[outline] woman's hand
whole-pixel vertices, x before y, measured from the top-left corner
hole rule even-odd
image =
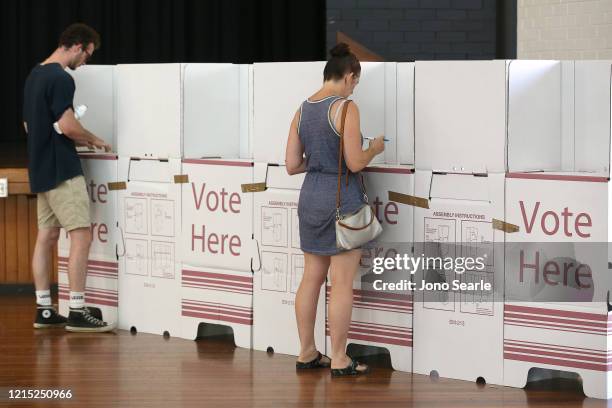
[[[375,155],[377,155],[383,152],[385,147],[384,144],[384,135],[380,135],[374,139],[369,141],[369,149],[371,149]]]

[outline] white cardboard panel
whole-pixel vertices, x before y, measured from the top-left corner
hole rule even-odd
[[[117,323],[118,311],[118,264],[116,256],[116,252],[119,234],[116,224],[117,220],[117,195],[108,191],[107,183],[117,180],[117,157],[110,155],[81,155],[81,162],[90,200],[90,206],[92,225],[92,242],[88,258],[85,298],[86,304],[100,308],[104,319],[110,324]],[[67,316],[69,304],[68,258],[70,246],[69,235],[62,229],[58,246],[59,302],[60,313]]]
[[[415,66],[415,159],[416,169],[468,173],[481,173],[504,172],[506,168],[505,156],[506,128],[506,61],[416,61]]]
[[[506,220],[519,226],[519,232],[506,235],[506,271],[505,282],[506,296],[504,322],[504,384],[521,388],[526,383],[528,371],[533,367],[538,367],[577,373],[581,376],[585,394],[591,397],[612,398],[612,379],[607,363],[610,357],[610,327],[606,296],[610,286],[606,244],[609,240],[609,182],[606,177],[593,177],[578,173],[536,175],[530,174],[516,174],[506,180]],[[523,293],[528,301],[518,301]],[[585,264],[591,272],[586,274]]]
[[[205,323],[228,326],[232,328],[236,345],[240,347],[251,348],[252,342],[253,312],[253,274],[225,269],[203,268],[183,263],[181,274],[181,337],[192,340],[197,338],[199,324]]]
[[[561,111],[562,103],[561,96],[562,65],[560,61],[535,61],[513,60],[508,65],[508,167],[510,171],[551,170],[561,170]]]
[[[417,290],[424,278],[431,282],[430,273],[442,273],[441,279],[449,283],[456,279],[465,282],[482,280],[493,284],[497,291],[482,291],[480,299],[473,295],[454,291],[430,293],[416,290],[414,301],[414,321],[413,372],[427,375],[434,370],[442,377],[474,381],[481,376],[490,384],[501,384],[503,379],[503,298],[496,298],[503,290],[503,255],[499,250],[503,244],[504,234],[492,228],[492,218],[503,219],[504,211],[504,174],[491,174],[487,177],[475,177],[471,175],[436,175],[429,171],[416,170],[415,177],[415,196],[427,198],[432,183],[436,185],[436,179],[451,177],[453,183],[442,183],[452,190],[440,194],[441,198],[432,198],[429,202],[429,209],[414,207],[415,254],[429,256],[486,256],[485,271],[465,271],[462,275],[451,271],[429,270],[425,278],[422,269],[415,274]],[[465,200],[463,193],[474,181],[487,186],[488,196],[484,199]],[[426,253],[423,242],[432,244],[441,243],[441,253]],[[479,247],[473,246],[473,242],[479,242]],[[459,197],[454,198],[453,190]]]
[[[232,64],[142,64],[138,65],[118,65],[117,70],[117,91],[119,150],[120,156],[155,158],[180,158],[225,157],[234,158],[251,156],[250,135],[250,90],[251,84],[249,67]]]
[[[74,106],[87,105],[87,112],[80,120],[81,124],[88,130],[111,145],[114,151],[117,146],[116,142],[115,121],[115,102],[114,87],[115,66],[95,65],[85,65],[73,71],[68,69],[67,71],[74,79],[76,88],[74,98]]]
[[[129,329],[135,326],[139,332],[162,334],[167,330],[171,336],[180,336],[181,329],[180,312],[181,266],[180,253],[177,249],[177,242],[181,233],[181,191],[180,184],[175,184],[171,175],[180,174],[181,166],[180,160],[174,158],[167,161],[143,160],[131,160],[125,157],[119,157],[119,179],[127,182],[127,189],[118,191],[119,224],[122,234],[122,241],[119,250],[119,286],[120,290],[119,329]],[[153,176],[168,175],[166,180],[139,177],[150,172]],[[146,167],[146,171],[140,171],[142,167]]]
[[[90,211],[92,222],[92,242],[89,254],[92,259],[111,259],[116,262],[116,247],[119,237],[119,232],[116,226],[117,220],[117,195],[108,189],[108,183],[117,180],[118,162],[117,156],[102,154],[80,154],[81,162],[90,200]]]
[[[253,73],[253,64],[241,64],[240,67],[240,125],[240,158],[249,159],[253,158]]]
[[[384,159],[384,163],[391,163],[395,164],[399,162],[398,155],[398,125],[397,121],[398,87],[398,74],[397,63],[385,63],[385,108],[384,112],[385,118],[385,137],[391,141],[385,143]]]
[[[389,80],[393,85],[396,81],[395,63],[371,62],[362,62],[360,80],[351,97],[359,107],[361,131],[364,137],[376,137],[383,134],[391,141],[385,143],[385,147],[390,149],[390,152],[377,155],[370,164],[379,164],[384,163],[388,153],[392,163],[396,162],[395,144],[396,140],[396,127],[395,118],[396,106],[394,93],[387,99],[386,73],[388,65],[391,71]],[[364,146],[369,145],[366,140]]]
[[[564,171],[573,171],[575,168],[575,77],[575,61],[562,61],[561,96],[561,150],[562,158],[561,169]]]
[[[610,119],[611,109],[611,87],[612,61],[575,61],[575,137],[576,141],[575,156],[575,171],[609,172],[610,164],[610,147],[611,125]]]
[[[182,64],[128,64],[117,66],[117,124],[118,152],[120,156],[129,157],[170,158],[180,158],[182,151],[181,137],[182,69]]]
[[[257,162],[284,164],[287,137],[292,120],[301,103],[322,87],[325,62],[293,62],[289,63],[254,63],[254,135],[253,158]],[[395,82],[395,75],[391,74],[394,70],[395,63],[363,62],[360,82],[351,98],[358,104],[360,110],[361,128],[363,135],[367,137],[375,137],[385,133],[389,139],[395,139],[395,95],[386,96],[386,64],[391,64],[389,70],[391,76],[390,81]],[[372,163],[382,163],[385,159],[381,153]],[[396,157],[392,146],[391,159]],[[389,115],[384,109],[389,109]]]
[[[241,184],[253,183],[253,162],[245,160],[209,160],[183,159],[182,172],[189,176],[189,183],[182,185],[182,208],[183,232],[181,242],[182,259],[185,264],[204,268],[211,267],[251,273],[252,261],[253,256],[258,256],[253,236],[253,193],[242,193]]]
[[[253,67],[254,109],[254,139],[253,154],[254,160],[258,162],[284,164],[285,158],[286,141],[292,119],[303,101],[320,88],[323,82],[323,69],[326,62],[292,62],[290,63],[255,63]]]
[[[297,209],[302,177],[288,176],[283,166],[269,166],[264,163],[255,163],[255,181],[266,180],[266,172],[268,177],[277,180],[277,183],[268,183],[267,191],[254,193],[254,216],[255,238],[259,242],[261,265],[254,273],[253,306],[253,349],[266,351],[271,346],[277,353],[299,355],[299,341],[294,311],[295,295],[303,274],[304,256],[300,248]],[[325,347],[325,294],[322,286],[319,298],[315,327],[315,341],[320,350]],[[283,186],[290,188],[277,188]]]
[[[383,228],[382,234],[377,238],[377,242],[386,243],[413,243],[413,207],[388,200],[388,193],[392,191],[410,195],[414,195],[414,167],[405,165],[375,165],[366,167],[362,172],[369,202],[374,209],[376,215]]]
[[[246,83],[241,76],[241,69],[239,65],[231,64],[190,64],[185,64],[183,82],[183,119],[184,157],[192,158],[213,157],[236,158],[240,155],[240,138],[242,125],[241,99],[248,99],[248,75]],[[248,108],[247,104],[242,107]]]
[[[397,125],[397,162],[401,164],[414,165],[414,81],[414,63],[397,63],[397,111],[396,115]]]

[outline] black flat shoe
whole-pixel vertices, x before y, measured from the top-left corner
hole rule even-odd
[[[323,357],[327,357],[318,352],[318,354],[316,358],[308,362],[304,362],[296,361],[296,369],[310,369],[325,368],[329,368],[330,366],[330,362],[324,361],[322,361]]]
[[[366,369],[358,370],[357,368],[360,364],[359,362],[351,358],[351,363],[347,367],[340,369],[331,369],[331,373],[332,377],[347,376],[354,376],[366,374],[370,372],[369,366],[365,365]]]

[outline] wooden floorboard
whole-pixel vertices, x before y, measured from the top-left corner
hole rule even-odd
[[[327,369],[296,373],[293,357],[237,348],[226,340],[209,339],[194,341],[143,334],[132,335],[124,330],[113,334],[72,334],[59,330],[34,330],[31,325],[34,312],[32,296],[0,296],[0,406],[151,407],[451,407],[606,407],[606,401],[585,398],[578,383],[569,381],[545,382],[530,385],[527,390],[442,379],[433,380],[426,376],[397,372],[377,366],[368,377],[331,379]],[[60,403],[45,402],[17,404],[6,399],[8,388],[48,388],[72,390],[73,400]]]

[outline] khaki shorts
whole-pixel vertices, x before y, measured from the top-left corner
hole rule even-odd
[[[89,198],[84,177],[81,175],[65,181],[52,190],[42,193],[37,193],[38,228],[42,228],[62,227],[69,231],[79,228],[89,228],[91,224],[90,217]]]

